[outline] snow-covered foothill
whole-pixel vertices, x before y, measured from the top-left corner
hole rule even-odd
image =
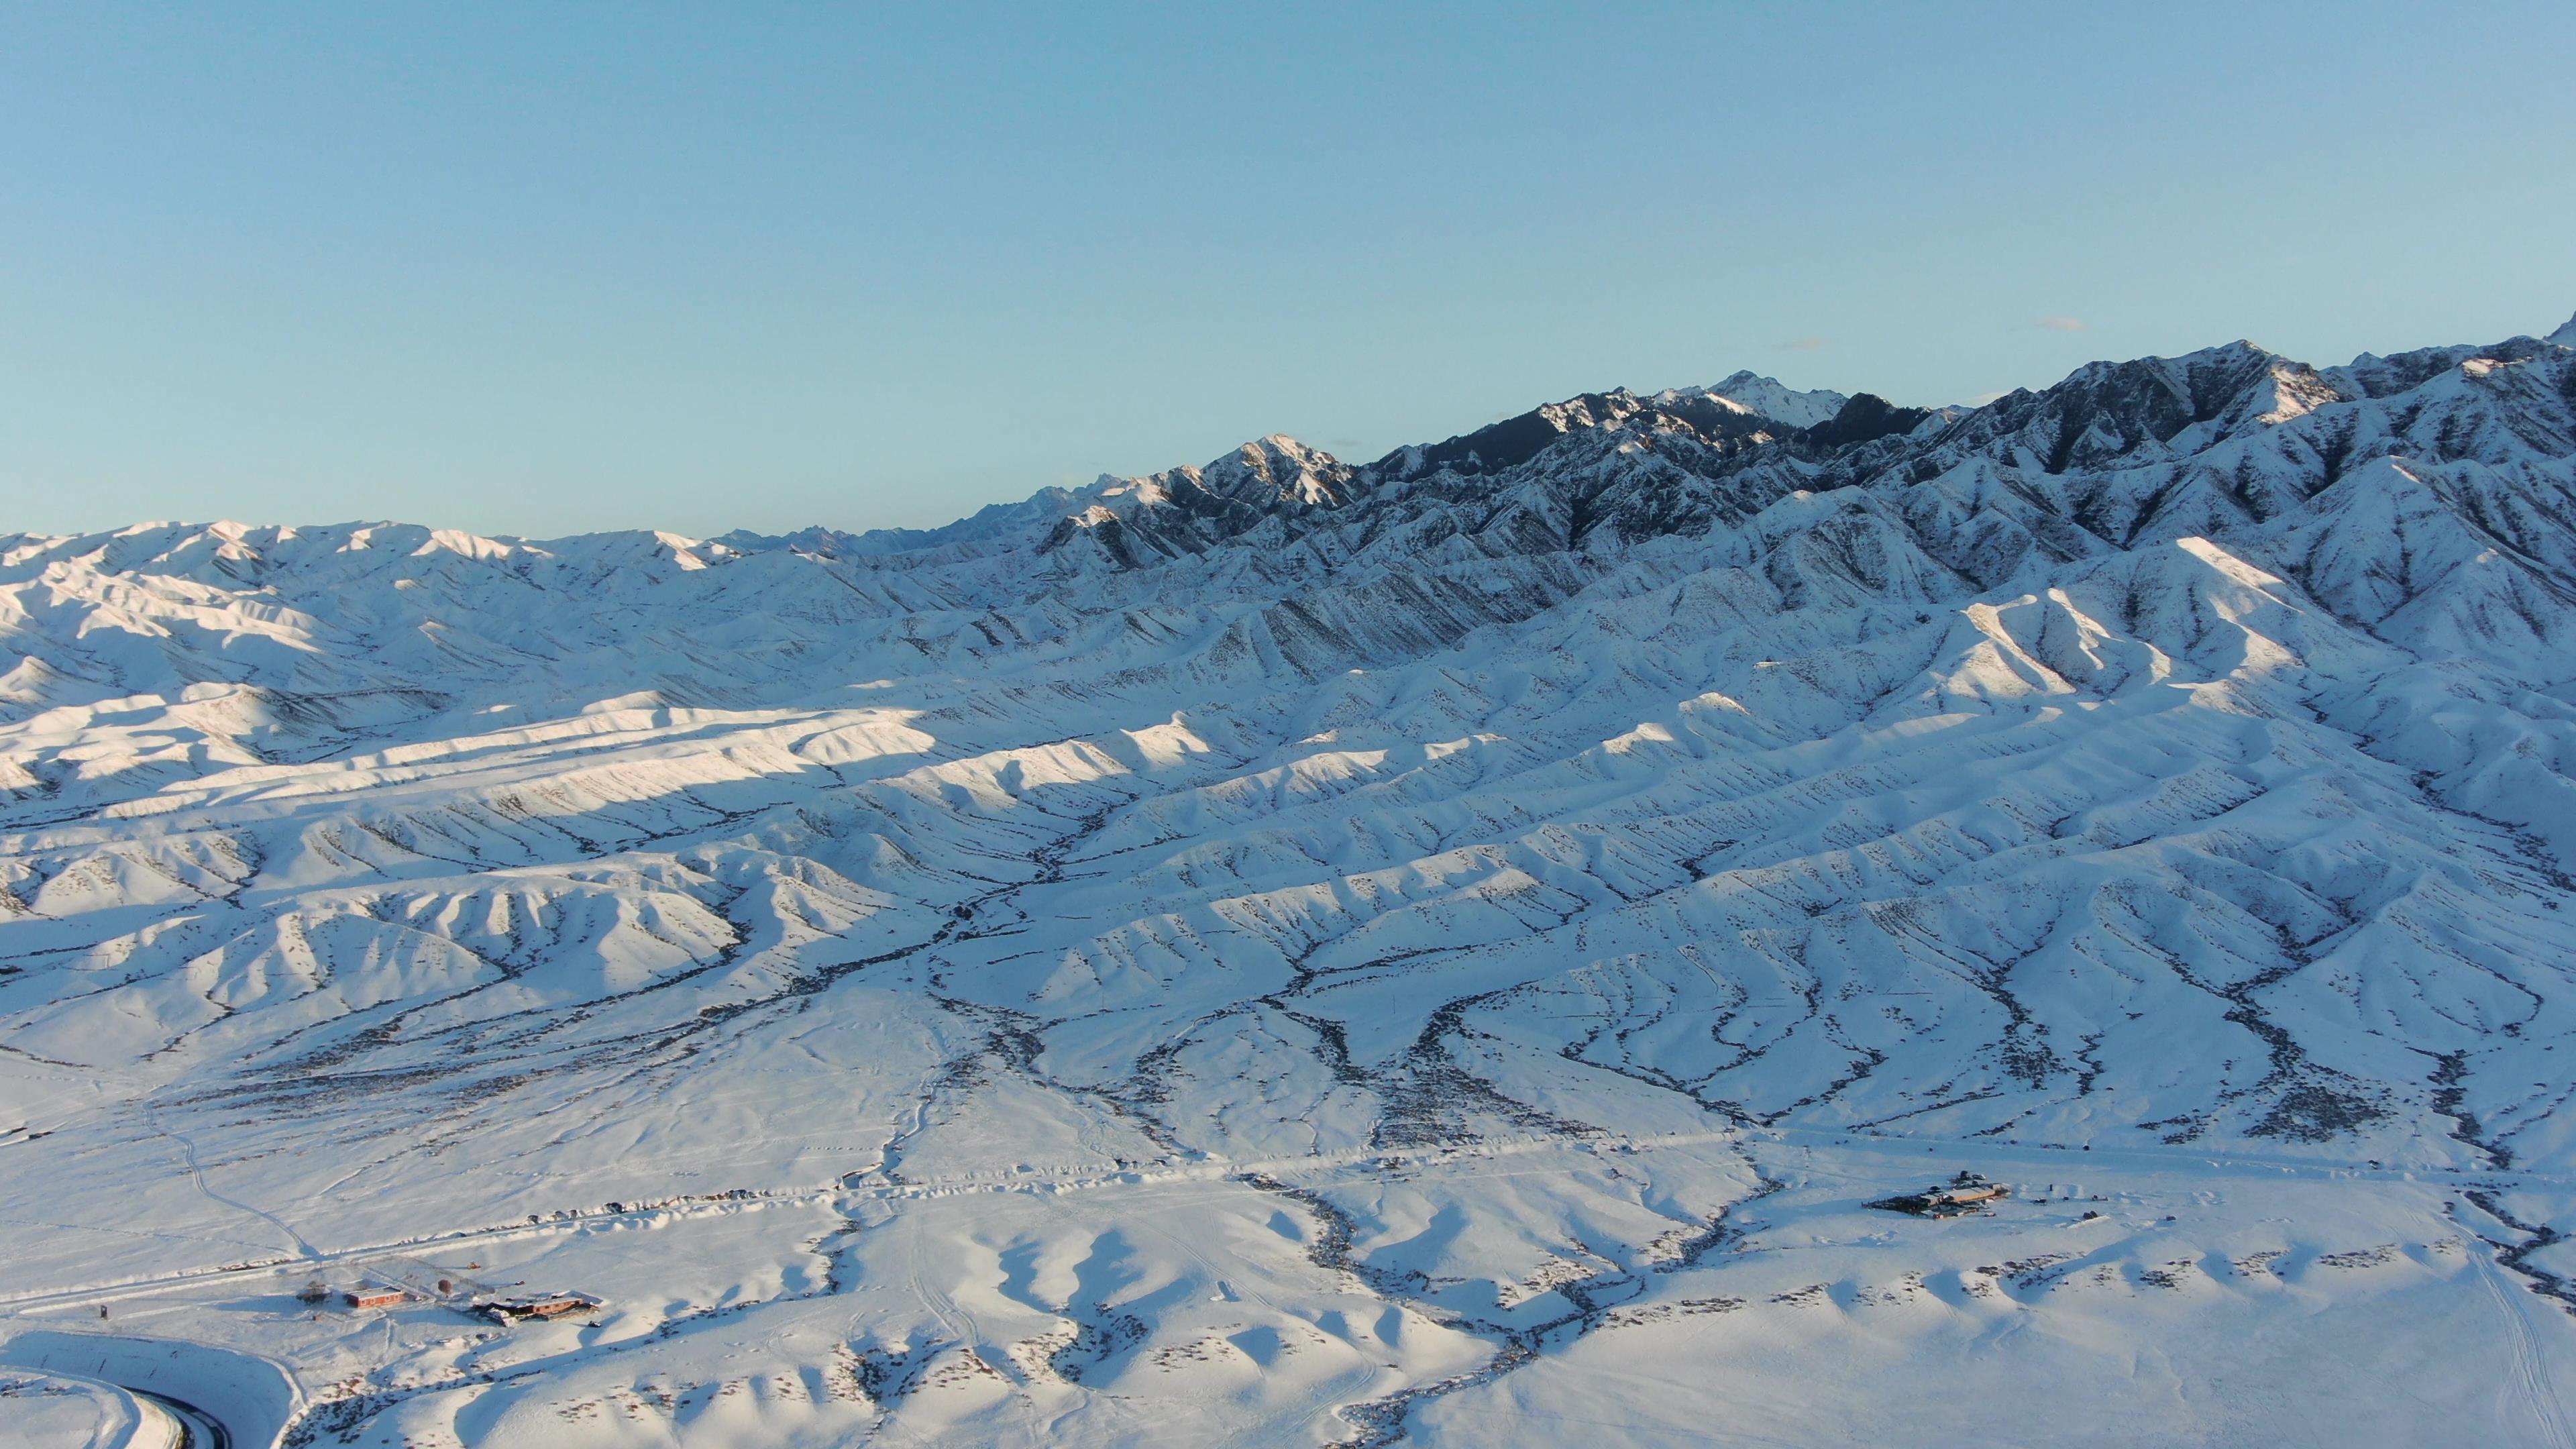
[[[1271,436],[1201,466],[1041,493],[935,530],[492,538],[409,524],[149,524],[0,544],[0,1361],[150,1393],[111,1357],[255,1365],[261,1408],[168,1393],[287,1444],[1420,1443],[1974,1442],[2571,1443],[2558,1387],[2576,1377],[2576,1116],[2576,597],[2576,322],[2549,335],[2308,366],[2248,343],[2088,367],[1976,408],[1921,409],[1738,374],[1712,387],[1591,393],[1361,464]],[[1982,1215],[1920,1220],[1866,1207],[1970,1169],[2015,1187]],[[499,1326],[478,1297],[578,1292],[598,1310]],[[298,1292],[399,1286],[378,1308]]]

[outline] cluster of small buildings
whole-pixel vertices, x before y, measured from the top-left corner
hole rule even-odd
[[[476,1297],[464,1309],[508,1328],[524,1320],[547,1320],[596,1310],[604,1306],[600,1299],[581,1293],[563,1292]],[[296,1296],[307,1304],[321,1305],[337,1299],[342,1306],[357,1311],[388,1309],[413,1301],[453,1303],[456,1286],[451,1279],[439,1278],[435,1294],[395,1284],[369,1282],[336,1291],[318,1279],[309,1282]]]
[[[307,1283],[296,1295],[300,1302],[317,1306],[338,1300],[342,1306],[352,1309],[367,1310],[395,1307],[415,1296],[406,1288],[378,1283],[363,1283],[346,1289],[334,1290],[318,1278]]]
[[[580,1293],[555,1293],[506,1298],[477,1299],[473,1307],[474,1311],[506,1327],[524,1319],[549,1319],[597,1310],[604,1305],[601,1300]]]
[[[1994,1202],[2010,1197],[2012,1189],[1971,1171],[1961,1171],[1948,1182],[1927,1187],[1921,1193],[1900,1195],[1869,1203],[1868,1207],[1922,1216],[1942,1217],[1981,1211]]]

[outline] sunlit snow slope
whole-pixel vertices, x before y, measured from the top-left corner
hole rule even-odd
[[[167,525],[0,542],[0,1333],[165,1339],[277,1361],[303,1394],[235,1439],[354,1444],[1357,1443],[2575,1443],[2555,1384],[2575,1382],[2576,1030],[2576,322],[2555,335],[2311,368],[2247,344],[2083,369],[2049,390],[1930,412],[1738,375],[1713,388],[1592,394],[1359,467],[1274,436],[1203,467],[1043,494],[931,532],[497,540],[414,526]],[[1928,1223],[1859,1206],[1965,1167],[2018,1185],[1992,1217]],[[501,1332],[456,1306],[510,1284],[596,1293],[599,1314]],[[365,1314],[292,1300],[307,1279],[409,1283],[430,1300]]]

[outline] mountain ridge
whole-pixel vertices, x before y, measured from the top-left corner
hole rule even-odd
[[[2385,386],[2392,370],[2411,388],[2433,372],[2535,341],[2576,347],[2576,316],[2545,338],[2517,337],[2489,346],[2426,348],[2387,359],[2368,353],[2343,366],[2321,369],[2285,358],[2244,339],[2173,357],[2086,363],[2046,389],[2017,389],[1979,407],[1913,407],[1888,403],[1872,394],[1792,390],[1770,378],[1742,369],[1712,386],[1668,389],[1647,396],[1623,389],[1579,395],[1438,443],[1401,446],[1369,464],[1354,465],[1281,433],[1248,441],[1209,463],[1127,478],[1107,474],[1077,490],[1052,485],[1021,499],[993,503],[947,524],[924,528],[887,528],[851,533],[822,523],[772,536],[741,529],[700,539],[664,530],[625,530],[551,537],[466,533],[455,529],[378,520],[319,525],[257,525],[234,520],[140,522],[100,535],[0,535],[0,552],[30,544],[127,535],[154,529],[197,529],[241,534],[278,530],[420,528],[475,544],[558,552],[579,541],[650,534],[677,552],[714,547],[733,554],[792,549],[831,554],[856,546],[871,555],[906,551],[1040,515],[1070,516],[1096,506],[1103,495],[1127,497],[1144,487],[1213,472],[1229,476],[1248,461],[1282,446],[1314,467],[1385,476],[1423,469],[1423,455],[1454,448],[1461,462],[1477,440],[1514,425],[1546,427],[1550,441],[1570,430],[1607,426],[1646,410],[1709,401],[1757,424],[1773,423],[1783,435],[1829,428],[1847,405],[1860,398],[1870,415],[1905,420],[1905,429],[1933,419],[1948,424],[2019,398],[2057,398],[2097,377],[2127,377],[2133,389],[2140,374],[2170,367],[2235,369],[2250,359],[2268,359],[2282,371],[2273,379],[2276,394],[2286,384],[2289,403],[2274,402],[2263,421],[2282,421],[2323,401],[2353,401],[2353,391]],[[1510,461],[1474,465],[1507,468],[1529,455],[1504,445]],[[1868,441],[1864,438],[1828,433],[1833,442]]]
[[[2576,1364],[2572,1092],[2576,1008],[2576,345],[2527,336],[2311,367],[2245,343],[2085,368],[1969,410],[1752,386],[1589,393],[1359,465],[1274,435],[1197,465],[999,503],[937,530],[494,539],[411,524],[172,525],[0,544],[0,1182],[0,1330],[146,1294],[155,1333],[278,1362],[314,1395],[304,1441],[639,1442],[856,1442],[870,1435],[1129,1443],[1164,1419],[1263,1442],[1480,1441],[1500,1414],[1547,1414],[1675,1444],[1762,1394],[1970,1435],[2040,1383],[2080,1383],[2061,1421],[2114,1440],[2165,1392],[2101,1364],[2169,1363],[2227,1434],[2290,1432],[2243,1360],[2357,1443],[2458,1433],[2545,1444],[2531,1396],[2450,1394],[2500,1361]],[[583,1288],[613,1301],[596,1319],[466,1338],[434,1301],[367,1318],[292,1305],[304,1276],[364,1271]],[[1940,1169],[2005,1174],[2020,1196],[1935,1231],[1867,1209]],[[1762,1418],[1787,1443],[1838,1443],[1842,1419]],[[2441,1368],[2394,1378],[2358,1341]]]

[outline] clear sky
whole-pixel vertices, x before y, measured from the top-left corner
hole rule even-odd
[[[1043,486],[1198,461],[1274,430],[1362,459],[1588,389],[1707,383],[1737,368],[1928,404],[2051,382],[2085,359],[2176,352],[2244,336],[2308,360],[2549,330],[2576,308],[2576,5],[1370,5],[238,4],[18,5],[0,18],[0,531],[96,529],[149,518],[315,522],[387,517],[507,533],[933,523]]]

